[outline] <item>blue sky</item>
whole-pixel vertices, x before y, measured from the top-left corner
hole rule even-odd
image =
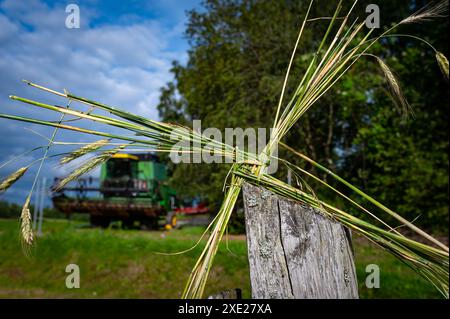
[[[55,115],[9,100],[8,95],[16,95],[53,104],[64,102],[54,97],[24,85],[20,80],[25,79],[59,90],[66,89],[70,92],[120,107],[153,119],[158,119],[156,107],[159,96],[159,88],[173,78],[169,71],[173,60],[186,63],[188,43],[183,37],[186,21],[185,10],[200,9],[200,1],[195,0],[122,1],[88,0],[80,1],[0,0],[0,113],[4,113],[55,120]],[[0,164],[34,147],[44,145],[47,141],[30,130],[46,136],[51,136],[52,129],[0,119]],[[22,203],[34,178],[35,167],[21,180],[5,193],[0,195],[0,199]],[[13,171],[42,156],[42,151],[37,151],[0,168],[0,179]],[[80,29],[68,29],[65,25],[66,16],[65,7],[71,3],[79,5],[81,25]],[[60,167],[55,160],[47,160],[44,166],[43,175],[50,179],[68,173],[73,167]],[[85,135],[59,131],[56,141],[86,142],[94,139]]]

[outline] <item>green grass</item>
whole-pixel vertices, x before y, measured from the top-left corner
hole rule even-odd
[[[193,265],[202,249],[203,245],[185,254],[168,256],[155,254],[155,252],[176,252],[191,247],[199,238],[203,228],[195,227],[169,231],[146,231],[110,229],[106,230],[85,228],[86,224],[78,221],[69,223],[65,220],[50,220],[43,223],[44,236],[38,238],[37,244],[28,258],[22,253],[19,237],[19,225],[17,220],[0,220],[0,298],[45,298],[49,297],[60,298],[176,298],[180,296]],[[360,238],[355,238],[354,244],[355,248],[358,278],[361,298],[441,298],[434,288],[401,263],[385,252]],[[243,236],[232,236],[229,241],[230,253],[223,242],[220,248],[205,291],[205,296],[224,290],[238,287],[242,289],[244,298],[250,298],[250,291],[246,244]],[[65,284],[65,266],[71,263],[80,265],[81,281],[81,289],[66,289]],[[364,287],[366,265],[372,263],[379,264],[381,275],[381,287],[377,289],[368,289]]]

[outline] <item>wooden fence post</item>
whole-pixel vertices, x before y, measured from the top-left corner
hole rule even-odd
[[[316,209],[281,197],[263,188],[245,183],[243,187],[247,240],[252,294],[252,298],[275,299],[273,298],[324,299],[332,298],[341,299],[353,299],[358,298],[358,288],[351,244],[350,233],[341,224],[326,217]]]

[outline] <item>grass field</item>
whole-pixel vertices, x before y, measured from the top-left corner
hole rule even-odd
[[[175,252],[190,248],[198,239],[202,231],[201,227],[190,227],[169,231],[147,231],[112,229],[89,229],[85,223],[62,220],[50,220],[43,223],[44,236],[38,238],[37,244],[27,258],[22,251],[19,236],[19,225],[17,220],[0,219],[0,298],[178,298],[200,251],[201,245],[192,251],[178,255],[161,255],[156,252]],[[435,289],[412,271],[394,258],[360,238],[354,240],[357,272],[361,298],[441,298]],[[245,299],[250,297],[249,277],[245,236],[231,236],[228,242],[229,251],[224,242],[220,248],[205,293],[210,294],[232,288],[241,288]],[[80,289],[67,289],[65,285],[65,266],[72,263],[80,265],[81,285]],[[365,267],[371,263],[379,264],[381,288],[377,289],[366,289],[364,283],[366,274]]]

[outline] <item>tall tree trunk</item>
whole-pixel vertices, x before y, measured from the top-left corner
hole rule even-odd
[[[358,298],[358,289],[351,245],[350,233],[339,223],[330,219],[314,208],[297,203],[274,194],[263,188],[257,187],[246,183],[243,188],[247,238],[251,285],[253,298],[317,298],[321,299],[330,298],[349,299]]]

